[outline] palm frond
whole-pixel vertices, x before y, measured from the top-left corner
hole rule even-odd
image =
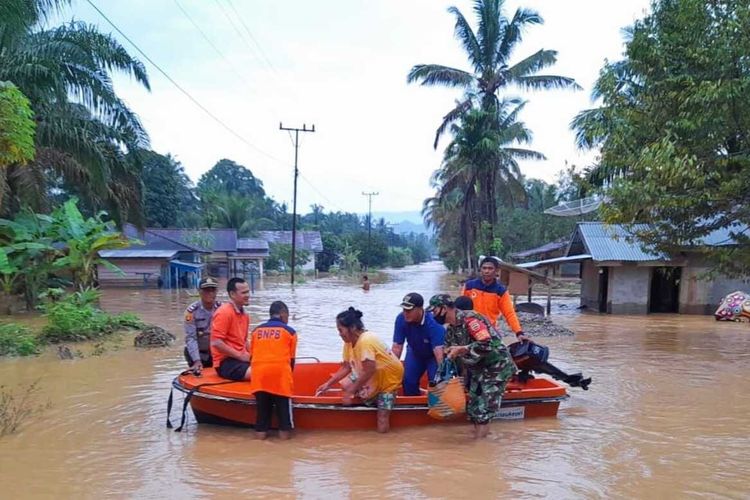
[[[426,64],[424,65],[415,65],[410,71],[407,77],[407,82],[411,83],[419,81],[421,85],[426,86],[439,85],[451,87],[468,87],[472,84],[474,77],[468,72],[458,69],[436,64]]]
[[[459,9],[455,7],[451,7],[447,10],[456,17],[455,34],[461,43],[475,71],[481,71],[482,67],[482,52],[474,32],[470,25]]]
[[[537,24],[543,24],[543,18],[536,12],[530,9],[518,8],[514,14],[513,18],[505,24],[503,36],[494,55],[496,64],[500,64],[507,65],[513,53],[515,46],[521,42],[524,28],[528,25]]]
[[[581,90],[581,87],[577,84],[573,78],[550,75],[537,75],[533,76],[523,76],[516,79],[514,83],[523,88],[533,90],[566,89]]]

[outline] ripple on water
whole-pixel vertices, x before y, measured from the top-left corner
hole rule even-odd
[[[577,333],[573,338],[544,338],[543,343],[551,348],[551,361],[567,371],[582,371],[595,379],[589,392],[571,388],[571,398],[561,406],[559,418],[495,423],[489,440],[472,442],[468,426],[460,425],[396,431],[382,437],[373,432],[299,432],[291,442],[256,442],[248,430],[196,425],[191,417],[187,432],[175,433],[165,429],[165,408],[171,380],[184,367],[181,344],[154,350],[123,349],[65,363],[51,356],[0,362],[0,375],[8,386],[40,378],[41,399],[51,401],[51,409],[24,427],[20,433],[0,439],[0,477],[7,497],[48,496],[204,497],[238,495],[321,498],[391,496],[422,498],[479,496],[579,498],[680,496],[712,494],[737,497],[750,490],[750,465],[745,458],[750,442],[750,385],[745,377],[750,356],[750,336],[747,325],[717,323],[710,318],[664,315],[641,317],[567,313],[553,318]],[[254,325],[265,318],[270,301],[283,300],[290,305],[293,326],[300,332],[299,354],[337,361],[342,347],[334,325],[335,314],[351,305],[363,310],[366,325],[388,343],[402,295],[413,290],[426,296],[455,289],[456,280],[434,263],[392,272],[387,283],[377,283],[366,293],[353,281],[335,278],[310,281],[293,289],[285,284],[268,282],[254,293],[250,309]],[[146,320],[180,334],[183,308],[195,298],[183,292],[150,290],[106,290],[102,303],[110,311],[136,311]]]

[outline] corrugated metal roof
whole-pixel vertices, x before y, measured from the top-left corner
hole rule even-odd
[[[510,254],[511,257],[521,259],[529,257],[536,255],[555,251],[560,250],[566,248],[569,242],[567,238],[565,240],[557,241],[548,243],[534,248],[519,252]]]
[[[210,234],[212,241],[211,248],[205,250],[217,252],[229,252],[237,250],[237,231],[234,229],[190,229],[168,228],[146,228],[149,232],[179,243],[197,248],[196,245],[187,242],[185,238],[189,238],[191,234],[200,233],[205,233]]]
[[[170,259],[176,255],[179,251],[173,250],[143,249],[138,248],[131,248],[127,249],[107,250],[99,252],[100,257],[105,258],[163,258]]]
[[[126,224],[122,231],[130,240],[139,240],[142,244],[133,246],[145,250],[172,250],[180,252],[198,252],[211,253],[193,246],[158,234],[148,228],[141,231],[131,224]]]
[[[607,224],[600,222],[582,222],[578,225],[568,249],[568,255],[575,255],[583,253],[590,254],[595,261],[623,261],[634,262],[665,261],[670,260],[669,256],[661,252],[649,250],[633,235],[638,232],[646,230],[650,227],[645,224],[624,225],[612,224]],[[696,245],[719,246],[736,244],[736,240],[731,236],[731,232],[738,233],[745,232],[749,229],[741,224],[735,227],[718,229],[709,234],[696,243]]]
[[[553,258],[539,261],[518,264],[518,267],[529,269],[546,266],[547,265],[563,263],[569,263],[580,262],[584,260],[592,259],[592,256],[587,254],[581,254],[579,255]]]
[[[268,242],[264,239],[241,238],[237,240],[237,250],[241,251],[246,250],[268,250]]]
[[[296,246],[305,250],[316,252],[323,252],[323,246],[321,236],[319,231],[298,231],[296,234]],[[259,231],[259,235],[269,243],[291,244],[292,238],[292,231]]]
[[[577,239],[580,239],[584,246],[587,254],[591,255],[594,261],[617,261],[640,262],[669,260],[667,256],[659,252],[651,252],[643,249],[632,233],[622,225],[610,225],[599,222],[583,222],[578,224],[571,246],[575,244]],[[632,230],[646,229],[646,225],[633,225]]]

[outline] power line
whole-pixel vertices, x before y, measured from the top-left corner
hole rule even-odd
[[[178,83],[164,70],[154,61],[131,39],[111,20],[94,4],[92,0],[85,0],[93,8],[122,36],[151,64],[171,83],[194,104],[198,107],[218,124],[236,138],[259,153],[268,158],[281,163],[285,164],[287,163],[266,152],[250,142],[214,114],[194,97]]]
[[[252,34],[246,23],[244,21],[241,15],[235,7],[231,0],[226,0],[227,3],[234,12],[236,14],[237,18],[258,50],[258,51],[262,58],[270,69],[274,72],[280,77],[280,76],[271,62],[267,57],[264,51],[258,42]]]
[[[240,71],[230,58],[226,56],[223,52],[210,38],[206,33],[179,2],[178,0],[174,0],[174,2],[182,13],[199,32],[203,38],[212,48],[227,64],[234,74],[236,76],[245,83],[247,90],[248,90],[257,96],[259,96],[258,92],[253,87],[254,84],[249,81]],[[277,115],[282,114],[269,102],[264,102],[268,107],[268,109]]]
[[[126,34],[91,0],[85,1],[116,31],[129,43],[155,68],[176,88],[196,106],[226,131],[244,144],[267,158],[276,162],[282,165],[290,165],[287,161],[282,160],[269,153],[252,143],[228,125],[193,96],[173,78],[158,64],[150,57]],[[343,212],[347,212],[334,203],[315,187],[309,179],[299,174],[308,185],[324,199]],[[207,41],[221,56],[221,51],[215,46],[201,29],[191,20]],[[182,8],[181,9],[189,19],[191,19]],[[356,182],[355,178],[350,181]]]
[[[235,74],[239,78],[249,85],[251,84],[247,80],[236,68],[230,59],[219,49],[198,24],[189,14],[179,2],[178,0],[174,0],[174,2],[178,8],[183,14],[202,36],[203,38],[221,58],[225,61]]]

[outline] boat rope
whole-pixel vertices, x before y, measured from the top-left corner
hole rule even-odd
[[[183,402],[180,425],[175,430],[175,432],[181,432],[186,422],[187,407],[194,393],[203,387],[210,386],[224,385],[225,384],[235,383],[238,381],[232,380],[226,380],[221,382],[206,383],[197,385],[188,391]],[[167,405],[167,414],[166,427],[170,429],[173,428],[170,417],[173,404],[173,393],[174,387],[171,387]],[[193,370],[187,370],[179,374],[181,376],[191,374]]]

